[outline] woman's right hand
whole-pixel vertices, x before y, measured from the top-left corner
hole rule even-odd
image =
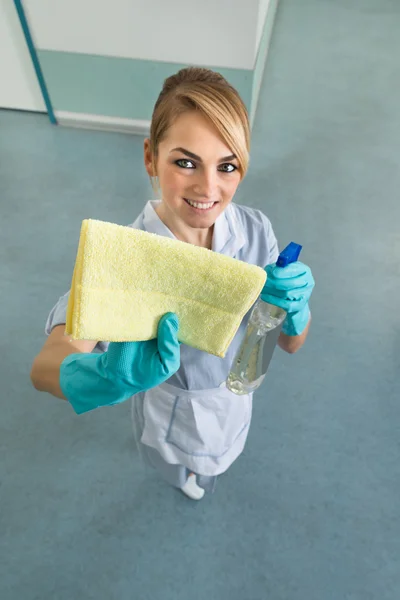
[[[113,378],[122,382],[128,387],[137,391],[145,391],[162,383],[174,374],[180,368],[180,351],[178,339],[178,332],[179,326],[177,316],[173,313],[167,313],[159,321],[157,339],[141,342],[111,342],[104,356],[104,367]]]
[[[173,313],[167,313],[159,321],[157,339],[140,342],[111,342],[107,351],[101,355],[80,353],[67,356],[62,363],[60,369],[60,384],[62,392],[78,414],[89,411],[101,406],[111,405],[122,402],[138,392],[147,390],[161,384],[172,376],[180,368],[180,345],[178,339],[178,317]]]

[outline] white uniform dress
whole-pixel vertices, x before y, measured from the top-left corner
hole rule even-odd
[[[136,394],[132,399],[132,414],[134,435],[141,454],[146,463],[156,468],[169,483],[178,487],[183,486],[190,472],[196,473],[198,485],[209,491],[213,490],[217,475],[226,471],[243,450],[250,425],[252,410],[252,395],[237,396],[226,388],[225,382],[235,355],[244,333],[249,315],[246,315],[224,358],[219,358],[181,343],[181,368],[165,383],[146,392]],[[270,222],[261,211],[231,203],[215,222],[212,250],[261,267],[276,262],[278,255],[278,247]],[[174,235],[159,218],[154,208],[159,201],[150,201],[131,227],[175,239]],[[56,326],[66,322],[67,294],[61,297],[50,313],[46,325],[46,335]],[[104,352],[109,344],[100,340],[95,350]]]

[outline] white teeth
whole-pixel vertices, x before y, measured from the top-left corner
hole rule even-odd
[[[208,203],[199,203],[191,201],[187,199],[187,202],[192,206],[199,209],[203,209],[203,210],[211,208],[214,204],[214,202]]]

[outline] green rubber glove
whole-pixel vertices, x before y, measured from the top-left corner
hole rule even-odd
[[[155,387],[170,378],[180,368],[180,345],[178,339],[178,317],[173,313],[167,313],[160,319],[157,339],[140,342],[114,342],[110,343],[107,351],[102,354],[82,353],[71,354],[65,358],[60,367],[60,386],[63,393],[77,414],[83,413],[99,407],[120,403],[137,393]]]
[[[300,335],[305,329],[310,319],[309,300],[315,285],[314,279],[310,268],[302,262],[297,261],[289,264],[285,267],[278,267],[274,264],[268,265],[265,269],[267,273],[267,279],[261,294],[261,299],[264,301],[284,309],[288,313],[282,327],[282,331],[287,335],[292,336]]]

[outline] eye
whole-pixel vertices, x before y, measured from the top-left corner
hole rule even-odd
[[[219,170],[225,173],[229,173],[233,172],[237,170],[237,167],[234,165],[230,163],[227,163],[220,165]]]
[[[175,160],[175,164],[180,167],[186,169],[191,169],[195,168],[195,166],[193,162],[191,160],[187,159],[180,159],[176,161]]]

